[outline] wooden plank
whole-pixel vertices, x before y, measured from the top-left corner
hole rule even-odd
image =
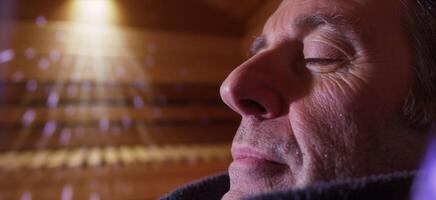
[[[209,85],[199,84],[187,84],[181,83],[177,84],[150,84],[142,82],[138,83],[114,83],[106,81],[104,82],[69,82],[65,83],[45,82],[40,82],[32,80],[20,84],[16,84],[11,82],[6,82],[0,83],[1,96],[0,101],[0,105],[11,106],[16,105],[41,106],[47,104],[47,100],[51,93],[58,96],[59,105],[72,104],[76,104],[79,102],[83,102],[94,105],[100,102],[120,102],[130,106],[133,102],[134,98],[142,98],[144,104],[155,105],[170,105],[177,104],[181,105],[190,103],[199,105],[211,103],[216,105],[217,101],[221,102],[219,91],[219,85],[213,84]]]
[[[46,168],[49,169],[61,169],[65,167],[96,167],[105,165],[109,166],[121,164],[126,166],[135,164],[144,161],[144,164],[161,164],[169,162],[175,163],[188,161],[193,162],[208,162],[216,160],[226,160],[230,158],[230,147],[228,143],[213,143],[215,144],[193,145],[179,145],[175,146],[171,145],[163,146],[116,146],[96,147],[72,149],[68,148],[46,150],[26,151],[14,151],[0,152],[0,170],[14,170]],[[145,154],[148,159],[143,159]],[[37,158],[41,155],[46,155],[39,158]],[[38,162],[37,166],[34,162]]]
[[[238,62],[234,62],[225,64],[218,64],[213,62],[201,64],[196,66],[195,61],[187,63],[174,64],[169,67],[164,67],[158,66],[145,69],[139,64],[130,68],[120,68],[121,65],[116,65],[95,64],[74,66],[59,67],[58,64],[50,64],[47,69],[38,67],[38,62],[30,63],[26,60],[17,60],[12,61],[1,67],[0,80],[5,80],[17,82],[24,80],[48,81],[60,83],[72,81],[99,81],[110,80],[114,82],[135,82],[139,81],[155,83],[198,83],[217,84],[223,81],[227,75]],[[103,59],[99,59],[102,62],[108,62]],[[134,62],[142,62],[140,61],[131,61]]]
[[[156,199],[166,193],[182,185],[208,175],[215,174],[227,170],[230,160],[216,160],[208,162],[199,162],[191,164],[187,163],[162,163],[158,165],[133,165],[116,167],[110,166],[104,166],[96,168],[67,168],[59,170],[36,170],[0,171],[0,192],[3,199],[20,199],[26,193],[31,195],[33,199],[59,199],[63,190],[68,186],[72,189],[74,199],[89,199],[92,195],[97,196],[101,199]]]
[[[152,31],[145,29],[137,29],[118,27],[100,27],[97,31],[94,26],[84,26],[73,23],[59,22],[54,22],[49,24],[42,28],[37,27],[35,24],[21,21],[12,22],[0,20],[0,26],[6,28],[2,33],[2,42],[7,42],[8,46],[13,47],[19,47],[20,52],[24,53],[25,48],[35,48],[36,53],[48,54],[53,50],[57,50],[63,54],[76,55],[82,55],[126,57],[149,55],[167,55],[169,54],[182,55],[190,57],[200,55],[200,56],[217,57],[240,58],[240,55],[235,47],[239,46],[239,37],[226,37],[210,35],[198,35],[167,31]],[[100,45],[93,48],[93,44]],[[93,42],[92,39],[99,39]]]
[[[146,121],[150,122],[158,120],[175,120],[179,119],[196,121],[203,120],[206,122],[209,120],[220,119],[238,120],[239,116],[223,105],[221,106],[198,106],[194,105],[190,106],[174,106],[168,107],[146,106],[134,108],[122,105],[108,106],[96,106],[83,104],[85,105],[77,105],[69,107],[55,107],[51,108],[47,107],[34,107],[29,108],[22,106],[6,107],[2,108],[2,112],[9,114],[0,116],[0,124],[17,124],[21,123],[25,126],[29,126],[33,123],[44,123],[50,121],[68,122],[71,123],[77,122],[96,121],[100,123],[105,123],[115,121],[121,125],[123,120],[136,121]]]
[[[0,134],[0,150],[24,150],[55,148],[77,148],[87,146],[103,146],[108,144],[117,145],[137,145],[141,144],[152,145],[199,144],[206,143],[211,141],[220,142],[231,142],[238,126],[238,122],[232,124],[212,125],[206,125],[200,126],[196,125],[186,126],[166,126],[148,127],[114,128],[112,127],[105,131],[97,127],[65,127],[59,126],[49,135],[45,133],[43,129],[27,130],[3,130]]]
[[[197,34],[208,34],[238,36],[242,34],[244,29],[242,22],[234,20],[224,12],[219,11],[206,6],[201,1],[193,0],[186,0],[183,2],[176,0],[125,0],[121,1],[114,1],[106,2],[106,8],[111,8],[111,25],[134,27],[143,29],[166,30],[181,32],[187,32]],[[77,17],[78,13],[74,13],[74,4],[78,2],[74,0],[65,0],[54,2],[47,0],[15,0],[13,1],[4,1],[0,2],[0,18],[12,20],[29,20],[34,21],[39,16],[43,15],[47,18],[49,23],[52,21],[85,21]],[[10,10],[14,11],[12,14]]]

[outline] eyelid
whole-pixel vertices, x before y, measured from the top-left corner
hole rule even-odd
[[[329,30],[321,30],[318,34],[314,34],[309,36],[304,39],[305,48],[304,49],[304,55],[311,55],[310,57],[323,57],[320,54],[327,55],[332,58],[338,58],[340,57],[344,59],[352,60],[355,56],[356,50],[352,42],[349,38],[342,34],[336,33]],[[312,50],[318,50],[314,55]],[[319,56],[316,55],[316,53],[320,53]],[[314,45],[317,47],[312,48]],[[323,48],[320,50],[318,49]]]
[[[315,41],[316,42],[311,42],[306,44],[303,51],[304,57],[306,59],[322,59],[327,60],[325,59],[334,60],[350,60],[351,58],[350,54],[345,50],[344,50],[340,47],[329,44],[327,42],[323,42]]]

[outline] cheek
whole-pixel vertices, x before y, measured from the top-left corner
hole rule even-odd
[[[332,76],[319,79],[314,86],[312,92],[306,97],[291,104],[289,113],[289,117],[297,140],[305,154],[305,162],[307,166],[314,166],[313,171],[323,171],[319,178],[323,178],[347,176],[352,173],[356,152],[363,148],[367,149],[363,144],[370,141],[369,135],[365,134],[367,131],[362,123],[365,117],[361,116],[359,111],[361,107],[366,107],[366,103],[362,95],[365,85],[361,79],[346,79]],[[365,141],[365,143],[359,143],[359,141]]]

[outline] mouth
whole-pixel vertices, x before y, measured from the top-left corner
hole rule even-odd
[[[281,167],[285,167],[286,165],[285,163],[279,156],[267,153],[265,153],[261,151],[251,147],[236,147],[231,149],[233,150],[232,151],[233,163],[240,165],[247,169],[266,168],[275,167],[273,168]]]

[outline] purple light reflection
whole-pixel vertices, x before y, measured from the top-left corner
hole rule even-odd
[[[73,189],[71,185],[65,185],[62,190],[61,196],[61,200],[72,200],[73,198]]]
[[[415,182],[413,186],[412,191],[413,200],[432,200],[436,199],[436,138],[434,138],[430,145],[427,152],[423,165],[419,171]],[[435,135],[433,133],[433,138]]]
[[[110,121],[106,118],[101,118],[99,122],[99,126],[101,131],[103,132],[107,132],[109,130],[110,126]]]
[[[14,83],[18,83],[22,81],[24,79],[24,75],[23,72],[19,71],[15,72],[12,74],[12,80]]]
[[[36,91],[38,87],[38,83],[37,81],[32,79],[33,80],[28,80],[26,83],[26,88],[28,92],[34,92]]]
[[[32,200],[32,195],[29,191],[25,191],[27,192],[22,193],[20,200]]]
[[[30,109],[26,110],[22,117],[22,123],[24,127],[29,127],[33,122],[36,118],[36,113],[33,109]]]
[[[26,58],[30,60],[31,59],[35,58],[36,54],[36,50],[35,49],[30,47],[31,48],[27,48],[25,51],[25,54]]]
[[[137,96],[136,95],[133,99],[133,103],[135,108],[138,109],[140,109],[144,107],[144,102],[142,98],[143,97]]]
[[[71,138],[71,131],[72,130],[68,129],[65,128],[61,130],[60,137],[59,139],[61,144],[64,145],[68,144]]]
[[[100,200],[100,197],[98,193],[95,192],[90,195],[90,199],[88,200]]]
[[[46,58],[41,58],[38,62],[38,68],[42,70],[46,70],[48,69],[50,65],[50,61]]]
[[[9,62],[14,59],[15,55],[14,51],[10,49],[6,49],[8,50],[4,50],[0,52],[0,64]]]
[[[45,137],[49,137],[53,135],[53,134],[56,130],[57,126],[57,123],[53,121],[47,121],[45,125],[43,130],[43,134]]]
[[[122,124],[124,128],[130,128],[132,126],[132,122],[131,118],[127,115],[124,115],[122,118]]]
[[[50,108],[54,108],[58,105],[59,99],[59,94],[56,92],[51,92],[48,97],[47,100],[47,106]]]
[[[37,17],[35,22],[38,27],[44,27],[47,23],[47,19],[43,16],[39,16]]]
[[[51,50],[50,53],[50,59],[55,62],[59,61],[61,56],[60,52],[56,50]]]

